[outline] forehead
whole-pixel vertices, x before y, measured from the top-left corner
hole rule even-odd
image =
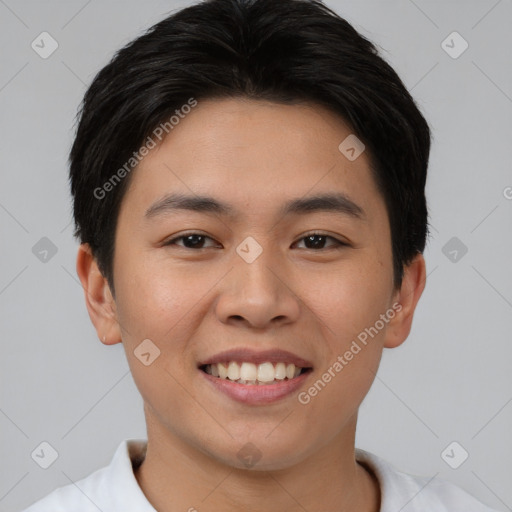
[[[369,155],[364,151],[354,160],[349,160],[340,150],[340,144],[353,134],[341,118],[323,107],[312,104],[288,105],[245,99],[217,99],[200,101],[191,113],[183,117],[166,138],[141,161],[133,175],[124,202],[137,202],[145,213],[159,201],[164,203],[166,195],[175,194],[216,198],[228,207],[231,216],[240,216],[267,212],[272,209],[280,216],[293,199],[339,193],[351,201],[365,213],[383,204],[372,175]]]

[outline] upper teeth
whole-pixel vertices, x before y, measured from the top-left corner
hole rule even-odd
[[[228,363],[218,363],[205,366],[205,371],[213,376],[234,381],[240,381],[240,383],[255,384],[258,382],[263,383],[271,383],[275,380],[291,379],[298,376],[301,372],[301,368],[294,365],[280,362],[274,365],[270,362],[266,362],[258,365],[248,362],[239,363],[232,361]]]

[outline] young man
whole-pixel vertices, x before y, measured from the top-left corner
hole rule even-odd
[[[358,408],[372,385],[384,349],[401,345],[410,332],[414,312],[425,285],[424,249],[428,230],[425,184],[430,144],[429,127],[394,70],[378,56],[374,46],[320,2],[306,0],[211,0],[179,11],[121,50],[95,79],[86,94],[71,158],[70,173],[79,248],[77,267],[90,317],[104,345],[122,343],[135,381],[144,400],[148,441],[122,441],[110,465],[76,483],[59,489],[26,510],[30,512],[57,511],[298,511],[348,512],[447,511],[482,512],[491,510],[449,482],[402,474],[376,455],[354,448]]]

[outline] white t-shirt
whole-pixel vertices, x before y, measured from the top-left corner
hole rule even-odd
[[[27,508],[23,512],[105,512],[156,512],[147,499],[138,484],[133,472],[133,466],[137,467],[144,459],[146,440],[125,440],[119,445],[110,464],[79,481],[59,488]],[[441,479],[413,476],[398,471],[386,461],[369,452],[356,448],[356,459],[370,467],[378,479],[381,491],[381,512],[496,512],[460,488],[449,482]]]

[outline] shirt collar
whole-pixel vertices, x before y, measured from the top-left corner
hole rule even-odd
[[[147,499],[139,485],[134,474],[134,466],[136,467],[141,463],[144,458],[147,445],[147,441],[140,439],[129,439],[122,442],[118,447],[108,468],[107,484],[109,488],[105,489],[105,493],[109,493],[112,510],[126,511],[133,510],[139,512],[157,512]],[[115,492],[111,493],[114,488]]]

